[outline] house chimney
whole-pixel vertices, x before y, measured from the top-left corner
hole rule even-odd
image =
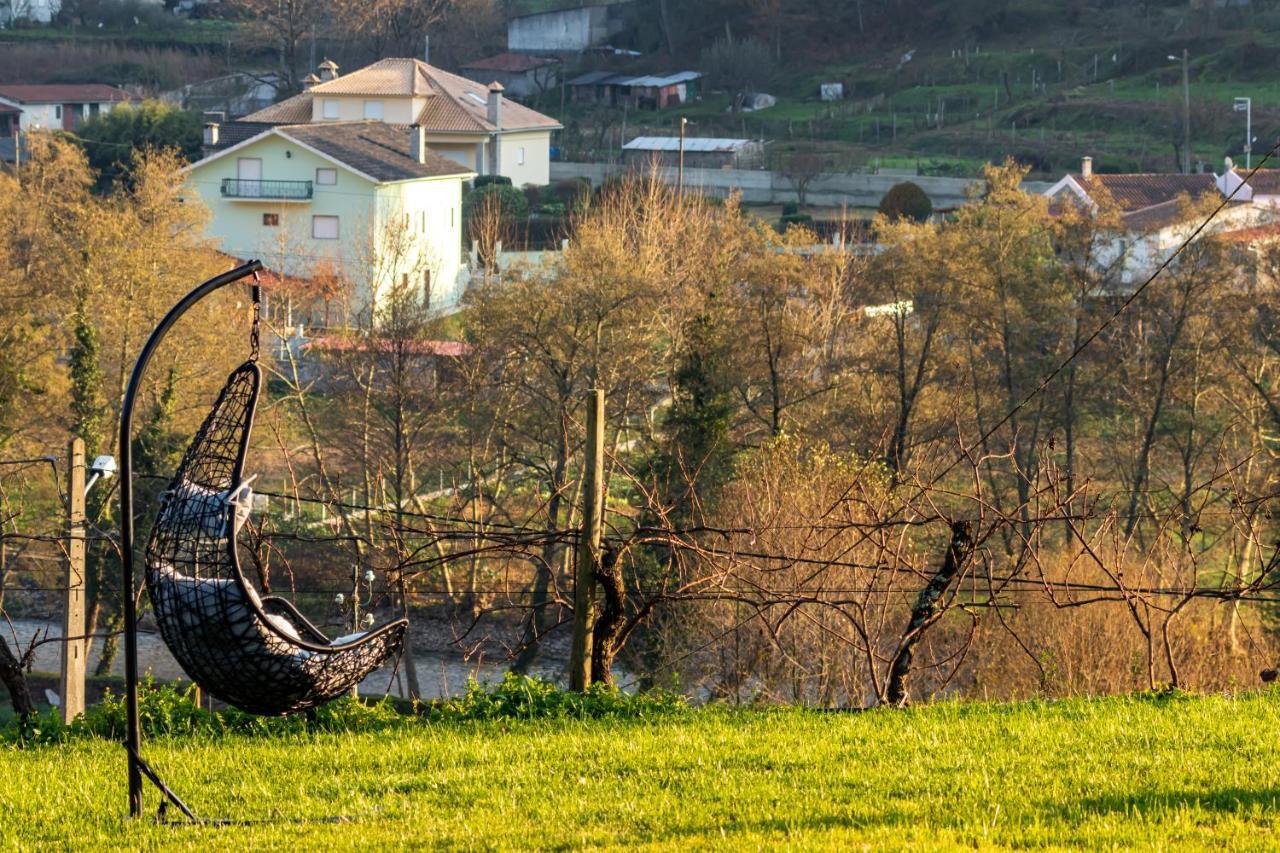
[[[496,127],[501,128],[501,114],[504,88],[499,82],[495,81],[489,84],[488,88],[487,111],[487,120]]]
[[[1081,176],[1086,179],[1090,178],[1093,173],[1093,161],[1091,156],[1083,156],[1081,163]]]
[[[203,143],[205,148],[214,148],[218,146],[220,133],[220,125],[216,122],[209,122],[204,124],[203,133]]]
[[[423,61],[429,65],[430,60],[430,35],[424,35],[424,44]]]
[[[327,57],[318,67],[319,78],[321,82],[325,82],[338,78],[339,66]]]
[[[302,89],[304,92],[309,90],[322,81],[318,76],[313,73],[311,73],[302,79]]]
[[[418,163],[425,163],[427,150],[424,128],[417,124],[410,125],[410,156]]]

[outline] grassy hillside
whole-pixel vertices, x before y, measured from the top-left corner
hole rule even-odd
[[[964,14],[925,10],[860,37],[845,20],[826,28],[833,44],[818,45],[819,32],[797,31],[784,36],[776,69],[763,88],[779,97],[776,107],[745,115],[727,113],[729,95],[712,93],[683,114],[697,124],[691,134],[764,137],[778,153],[797,149],[825,151],[839,168],[920,164],[925,173],[974,173],[981,163],[1011,155],[1033,166],[1039,178],[1077,167],[1080,156],[1091,153],[1099,170],[1175,170],[1182,137],[1182,50],[1189,50],[1193,158],[1220,169],[1224,154],[1243,159],[1245,116],[1231,111],[1234,97],[1253,97],[1255,151],[1265,150],[1280,132],[1280,87],[1273,72],[1280,53],[1280,11],[1260,1],[1249,7],[1190,13],[1185,3],[1119,5],[1082,14],[1082,3],[1021,1],[993,4],[1009,7],[999,16],[983,19],[977,6]],[[627,133],[671,133],[681,112],[630,114]],[[843,82],[846,100],[824,104],[817,96],[821,82]],[[692,41],[674,65],[698,68],[701,48]],[[652,68],[656,59],[646,56],[629,64],[637,70]],[[558,92],[546,105],[558,108]],[[718,31],[708,24],[708,39]]]
[[[857,846],[1067,846],[1264,848],[1274,843],[1280,794],[1280,694],[1231,697],[1128,698],[1011,705],[937,705],[909,711],[832,714],[798,711],[687,710],[645,721],[570,720],[415,723],[380,733],[162,740],[148,745],[147,754],[169,781],[206,815],[265,821],[241,826],[194,828],[122,822],[124,755],[118,744],[96,740],[0,753],[0,849],[63,848],[126,849],[169,845],[231,849],[376,849],[406,842],[445,848],[547,848],[646,845],[657,849],[791,847],[841,849]],[[338,814],[354,818],[341,826],[317,820]]]

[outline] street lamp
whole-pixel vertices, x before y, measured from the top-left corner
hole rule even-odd
[[[1184,100],[1183,108],[1183,170],[1184,174],[1189,174],[1191,170],[1190,128],[1189,91],[1189,72],[1188,68],[1189,60],[1188,51],[1185,47],[1181,55]],[[1178,61],[1180,57],[1170,54],[1167,58],[1171,61]]]
[[[95,483],[100,479],[108,479],[116,474],[117,470],[117,464],[115,458],[110,455],[100,455],[94,461],[91,467],[92,475],[85,486],[85,495],[87,495]]]
[[[1244,112],[1246,115],[1246,140],[1244,148],[1244,152],[1246,156],[1246,170],[1251,170],[1251,153],[1253,137],[1251,130],[1251,98],[1247,97],[1236,97],[1233,102],[1233,110],[1236,112]]]

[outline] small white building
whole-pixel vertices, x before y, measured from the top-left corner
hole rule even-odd
[[[130,95],[122,89],[104,84],[0,84],[0,137],[13,137],[16,130],[57,129],[73,131],[83,122],[130,100]]]
[[[678,137],[639,136],[623,145],[624,164],[640,166],[655,163],[666,166],[677,166],[680,160],[682,149],[684,165],[691,168],[722,168],[726,169],[753,168],[760,163],[763,153],[763,144],[758,140],[724,138],[686,137],[683,141]]]
[[[20,20],[46,24],[50,23],[60,11],[62,6],[61,0],[0,0],[0,20],[11,27]]]
[[[508,50],[515,52],[548,53],[563,53],[580,52],[592,47],[603,45],[624,29],[625,24],[618,12],[629,0],[598,0],[594,2],[576,2],[572,0],[559,0],[561,2],[513,3],[513,15],[508,22],[507,38]]]
[[[259,258],[277,273],[299,280],[339,279],[354,285],[357,306],[377,301],[394,282],[418,288],[422,299],[431,309],[446,312],[457,306],[466,280],[461,254],[463,186],[475,173],[428,149],[420,128],[397,128],[375,120],[274,126],[186,167],[186,184],[213,213],[206,231],[224,254],[239,258]]]
[[[507,52],[471,62],[461,67],[463,74],[468,78],[479,83],[498,82],[503,86],[507,95],[516,98],[526,98],[537,95],[555,86],[559,79],[560,60],[554,58]]]

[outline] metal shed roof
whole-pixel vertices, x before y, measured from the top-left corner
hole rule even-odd
[[[578,86],[585,85],[609,85],[655,87],[667,86],[702,78],[702,72],[685,71],[668,74],[636,76],[605,71],[594,71],[586,73],[568,81],[568,85]]]
[[[751,144],[753,140],[725,138],[688,138],[684,139],[684,151],[689,152],[716,152],[729,153],[736,152]],[[679,151],[680,141],[678,137],[640,136],[623,145],[623,150],[654,151]]]

